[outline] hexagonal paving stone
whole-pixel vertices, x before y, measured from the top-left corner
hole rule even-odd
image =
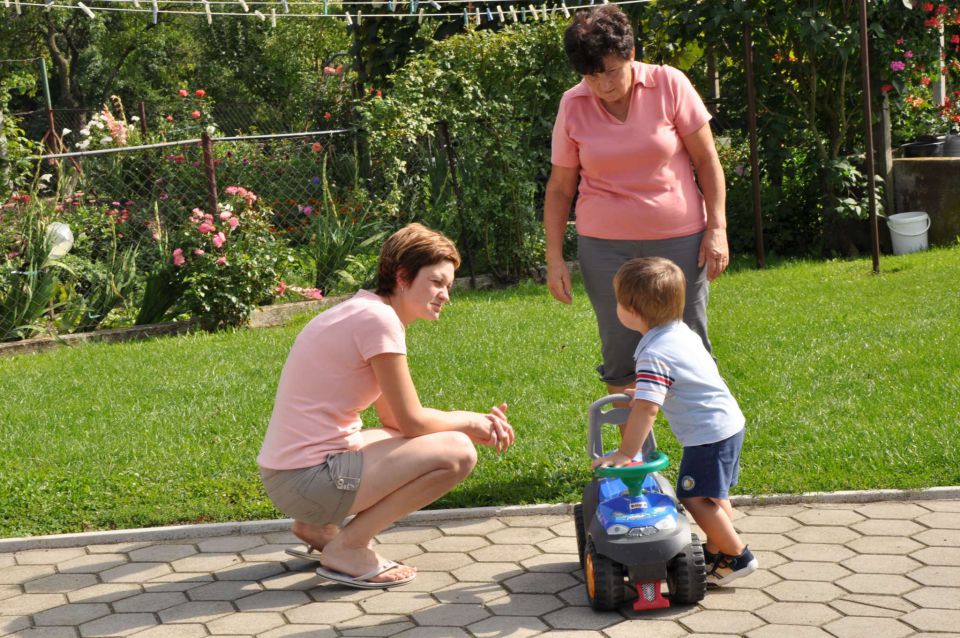
[[[842,616],[838,612],[825,604],[817,603],[775,603],[755,612],[768,623],[786,625],[804,625],[819,626]]]
[[[366,613],[384,613],[407,614],[434,606],[439,603],[428,594],[423,592],[406,592],[388,591],[373,598],[367,599],[359,603]]]
[[[449,572],[443,571],[432,572],[426,571],[418,573],[417,577],[412,582],[391,589],[393,591],[432,592],[444,588],[456,582]]]
[[[358,603],[364,600],[380,595],[387,590],[381,589],[353,589],[333,584],[328,581],[319,581],[325,584],[311,588],[307,593],[313,601],[321,603],[329,602],[346,603]]]
[[[113,608],[116,612],[126,613],[141,612],[157,612],[170,607],[187,602],[187,598],[183,593],[175,592],[167,592],[165,593],[145,593],[130,597],[124,599],[114,603]]]
[[[877,574],[856,574],[836,580],[836,584],[854,593],[899,595],[917,588],[915,582],[903,576],[888,574],[883,575]]]
[[[918,609],[902,616],[900,620],[922,631],[931,631],[944,632],[953,631],[960,627],[960,611],[956,610],[936,609]]]
[[[689,636],[688,632],[678,624],[672,621],[656,620],[626,620],[605,629],[603,633],[611,638],[677,638]]]
[[[474,563],[457,569],[452,572],[453,576],[461,581],[472,581],[481,582],[502,581],[523,574],[525,571],[513,563],[492,563]]]
[[[0,616],[0,635],[7,635],[14,632],[31,631],[30,626],[30,619],[26,617],[10,617]],[[17,636],[21,636],[24,634],[18,633]],[[73,638],[73,634],[71,629],[71,638]]]
[[[521,565],[525,567],[528,571],[537,572],[546,572],[569,573],[580,569],[579,561],[576,555],[566,554],[541,554],[521,561]]]
[[[79,627],[80,635],[86,638],[104,637],[127,636],[157,625],[157,621],[153,614],[141,613],[120,613],[100,618],[84,624]]]
[[[472,551],[470,555],[474,560],[482,562],[504,562],[513,561],[517,562],[541,554],[539,550],[531,545],[519,545],[501,544],[499,545],[493,545]]]
[[[442,536],[442,533],[434,527],[421,527],[395,526],[377,535],[377,541],[382,544],[395,543],[411,543],[418,544]]]
[[[486,608],[495,615],[518,616],[539,616],[563,607],[564,603],[554,595],[542,594],[518,594],[514,593],[499,598],[486,604]]]
[[[284,614],[291,623],[304,624],[326,624],[335,623],[361,615],[363,612],[359,606],[351,603],[325,602],[321,603],[311,603],[284,612]]]
[[[861,535],[847,527],[827,526],[806,526],[787,532],[786,536],[799,543],[843,544],[856,539]]]
[[[928,512],[929,511],[915,504],[910,503],[892,502],[876,502],[863,505],[856,508],[857,512],[868,518],[877,519],[913,519]]]
[[[286,573],[286,570],[282,563],[268,562],[241,562],[226,568],[213,572],[215,576],[218,580],[230,580],[253,581],[262,580],[280,574]],[[315,568],[316,564],[310,563]]]
[[[955,529],[960,529],[960,512],[935,512],[918,516],[915,521],[930,528]]]
[[[831,607],[839,611],[846,616],[862,616],[896,618],[911,610],[915,607],[898,597],[852,594],[830,603]]]
[[[58,565],[58,572],[67,574],[74,573],[99,573],[129,562],[127,556],[122,554],[87,554],[65,561]]]
[[[572,586],[578,582],[567,574],[545,573],[526,573],[503,582],[504,586],[512,592],[519,593],[556,593]]]
[[[746,634],[747,638],[784,638],[785,636],[791,638],[833,638],[832,636],[818,627],[795,625],[778,625],[770,624],[751,631]]]
[[[919,562],[907,556],[889,555],[872,555],[867,554],[855,556],[845,560],[841,564],[852,571],[858,573],[893,574],[905,574],[922,566]]]
[[[907,537],[883,536],[871,536],[858,539],[847,544],[848,547],[859,553],[870,554],[908,554],[924,547],[917,542]]]
[[[843,596],[843,590],[832,584],[812,581],[783,581],[767,587],[764,591],[777,600],[787,602],[829,602]]]
[[[193,601],[233,601],[261,591],[261,587],[257,582],[249,581],[214,581],[189,590],[186,595]]]
[[[550,530],[559,536],[575,536],[576,532],[576,527],[574,521],[569,520],[567,521],[556,525],[550,526]]]
[[[554,629],[576,629],[599,630],[622,621],[624,616],[616,612],[600,612],[584,607],[566,607],[546,614],[542,619]]]
[[[183,544],[157,544],[135,550],[129,553],[130,561],[141,562],[171,562],[197,553],[197,549],[193,545]]]
[[[459,627],[483,620],[491,615],[481,605],[473,604],[445,604],[414,612],[411,616],[418,625],[427,626]]]
[[[143,562],[132,562],[111,569],[101,573],[100,577],[103,582],[143,582],[168,574],[172,571],[167,563]]]
[[[13,554],[17,565],[55,565],[78,557],[85,556],[86,552],[81,548],[62,548],[58,549],[48,549],[26,550],[17,552]]]
[[[751,613],[740,611],[715,611],[709,610],[695,613],[680,619],[680,623],[695,632],[706,633],[716,632],[721,627],[725,633],[742,634],[762,625],[763,621]]]
[[[862,521],[865,518],[852,509],[829,509],[817,507],[816,509],[809,509],[793,516],[795,520],[807,525],[846,526]]]
[[[205,626],[200,624],[178,624],[169,626],[161,625],[151,628],[137,634],[137,638],[201,638],[208,635]]]
[[[151,545],[151,542],[135,541],[127,542],[100,544],[90,545],[86,546],[87,553],[93,554],[102,553],[128,553],[134,550]]]
[[[734,511],[739,517],[748,516],[768,516],[791,517],[806,511],[811,508],[803,504],[782,504],[780,505],[744,506],[736,507]],[[738,497],[733,497],[734,501]]]
[[[496,544],[524,544],[531,545],[539,542],[548,540],[557,537],[549,529],[526,527],[511,527],[487,534],[486,537],[492,542]]]
[[[529,617],[513,617],[497,616],[483,620],[467,627],[469,631],[478,638],[502,638],[506,637],[517,638],[525,638],[545,631],[549,628],[538,619]]]
[[[410,557],[420,555],[425,552],[421,549],[419,545],[407,543],[398,543],[396,544],[384,544],[376,546],[376,551],[385,558],[399,562],[404,561]]]
[[[63,593],[87,587],[96,584],[97,580],[95,576],[90,574],[56,574],[32,580],[24,584],[24,591],[28,593]]]
[[[413,627],[399,633],[393,635],[397,638],[469,638],[469,634],[463,630],[458,628],[444,627]]]
[[[200,602],[188,602],[159,612],[159,618],[164,623],[206,623],[223,616],[234,612],[232,605],[224,601],[204,601]]]
[[[749,575],[741,578],[736,581],[735,589],[759,589],[764,590],[776,583],[780,583],[782,579],[772,571],[761,568]]]
[[[212,634],[257,634],[271,630],[284,624],[284,619],[279,613],[265,612],[238,612],[207,623],[207,627]]]
[[[536,543],[536,547],[545,553],[570,554],[575,556],[578,552],[577,544],[575,537],[559,537]]]
[[[284,551],[291,545],[271,544],[264,544],[243,551],[239,553],[241,558],[245,561],[256,562],[292,562],[296,559]]]
[[[960,546],[960,530],[934,529],[929,529],[912,536],[914,539],[928,546],[938,546],[955,547]]]
[[[841,545],[834,545],[818,543],[799,543],[779,550],[781,554],[794,561],[821,562],[839,562],[855,555],[853,550]]]
[[[214,580],[212,575],[208,573],[170,573],[158,577],[144,583],[143,588],[145,592],[187,591],[194,588]]]
[[[241,560],[238,555],[229,553],[201,553],[195,555],[176,560],[170,563],[174,571],[181,572],[207,572],[216,571],[241,562]]]
[[[447,536],[429,540],[422,543],[422,547],[429,552],[466,552],[490,545],[489,541],[479,536],[464,536]]]
[[[751,549],[761,565],[764,569],[769,569],[780,565],[788,561],[788,559],[780,554],[775,552],[754,550],[752,546]]]
[[[824,629],[839,638],[862,638],[866,636],[881,636],[885,638],[900,638],[911,634],[912,630],[906,625],[895,619],[890,618],[846,617],[827,624]]]
[[[0,601],[22,594],[22,589],[16,585],[0,585]]]
[[[776,551],[794,544],[794,541],[781,534],[744,533],[740,535],[743,542],[751,547],[751,550]],[[699,537],[704,539],[704,535],[700,534]]]
[[[405,563],[416,568],[421,571],[451,571],[474,562],[472,558],[465,553],[445,552],[447,553],[433,552],[422,554],[408,558]]]
[[[442,526],[442,530],[445,535],[476,535],[481,536],[503,528],[506,526],[496,518],[489,518],[487,519],[470,519],[446,522]]]
[[[39,626],[50,625],[66,625],[75,626],[111,613],[109,608],[106,604],[98,603],[80,603],[63,605],[33,614],[33,623]]]
[[[913,571],[907,574],[910,578],[924,585],[937,586],[955,586],[960,580],[960,567],[926,566]]]
[[[703,609],[753,611],[772,604],[773,600],[760,590],[746,589],[720,588],[715,590],[710,590],[708,594],[700,603]]]
[[[410,629],[415,627],[406,615],[386,614],[366,614],[338,623],[336,629],[344,636],[361,636],[365,637],[378,636],[396,636]],[[422,629],[454,631],[450,628],[432,627]]]
[[[433,592],[433,596],[442,603],[468,603],[483,604],[500,598],[507,593],[500,585],[493,583],[463,582],[465,583],[456,583]]]
[[[511,516],[507,515],[501,516],[499,520],[512,527],[537,527],[548,528],[560,524],[573,521],[573,516],[572,511],[568,514],[524,514],[517,516]]]
[[[735,526],[738,531],[746,533],[781,533],[796,529],[800,527],[800,523],[793,519],[788,517],[767,516],[765,517],[745,517],[736,521]]]
[[[288,624],[261,634],[258,638],[336,638],[337,632],[331,627],[325,625],[315,624]]]
[[[53,565],[16,565],[13,567],[6,567],[0,570],[0,585],[17,585],[22,583],[26,583],[46,575],[54,573]]]
[[[796,561],[786,563],[771,570],[786,580],[815,581],[832,582],[839,578],[850,575],[851,571],[834,563]]]
[[[236,553],[266,544],[265,540],[262,536],[254,535],[240,535],[238,536],[227,536],[209,539],[202,541],[197,544],[198,549],[202,552],[209,553]]]
[[[910,553],[911,557],[927,565],[944,566],[960,566],[960,547],[930,547]]]
[[[923,531],[925,528],[909,520],[885,519],[871,519],[850,526],[862,535],[869,536],[909,536]]]
[[[57,593],[42,593],[40,594],[24,594],[0,602],[0,615],[6,615],[13,616],[34,614],[41,611],[54,608],[64,604],[67,601],[64,595]]]
[[[236,601],[236,605],[240,611],[271,611],[278,612],[310,603],[311,599],[303,591],[263,591],[242,598]]]
[[[907,593],[904,597],[922,608],[932,608],[960,610],[960,588],[956,587],[923,587],[914,591]]]

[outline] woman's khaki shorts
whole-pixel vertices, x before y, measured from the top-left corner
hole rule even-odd
[[[362,451],[347,451],[330,454],[318,466],[288,470],[275,470],[260,467],[260,474],[268,496],[279,510],[295,520],[317,525],[334,524],[339,525],[350,512],[359,486],[363,462]]]

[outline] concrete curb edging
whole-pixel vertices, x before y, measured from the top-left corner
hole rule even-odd
[[[250,534],[260,534],[289,531],[291,518],[255,521],[180,525],[122,530],[112,530],[30,537],[0,539],[0,553],[37,549],[49,549],[129,542],[151,542]],[[732,496],[731,501],[735,507],[780,505],[804,503],[865,503],[881,501],[932,500],[960,499],[960,485],[913,490],[877,490],[804,493],[800,494],[742,495]],[[476,508],[424,510],[412,513],[400,521],[399,525],[413,525],[441,520],[459,520],[516,516],[571,515],[573,510],[573,503],[480,507]]]

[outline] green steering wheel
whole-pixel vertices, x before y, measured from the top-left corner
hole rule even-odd
[[[618,467],[597,467],[594,471],[595,477],[614,478],[619,478],[626,486],[631,497],[638,497],[642,492],[642,484],[648,474],[662,470],[669,465],[669,458],[664,452],[654,451],[646,455],[648,460],[641,464]]]

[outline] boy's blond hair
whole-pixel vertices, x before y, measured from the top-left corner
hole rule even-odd
[[[377,294],[385,296],[393,294],[396,288],[398,275],[410,281],[415,279],[421,268],[445,261],[451,262],[455,269],[460,267],[461,259],[460,254],[452,241],[441,233],[428,228],[418,223],[411,223],[391,235],[382,246],[378,263]]]
[[[614,288],[618,304],[636,314],[640,315],[649,326],[653,327],[676,321],[682,320],[685,304],[685,278],[680,268],[671,260],[658,257],[632,259],[623,264],[614,277]]]

